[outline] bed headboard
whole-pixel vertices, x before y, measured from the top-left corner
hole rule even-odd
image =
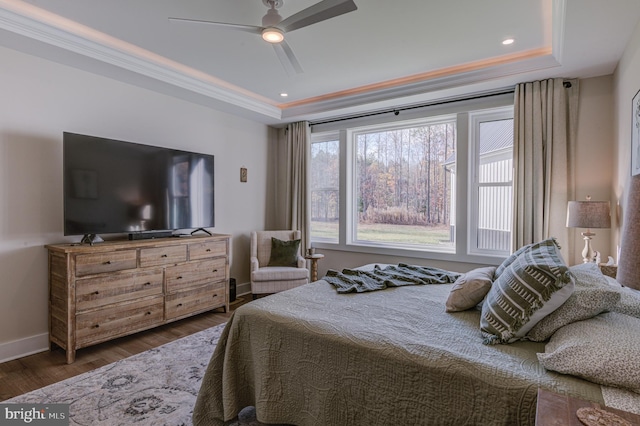
[[[629,191],[623,221],[623,225],[620,257],[616,279],[624,286],[640,290],[640,175],[636,175],[631,178]]]

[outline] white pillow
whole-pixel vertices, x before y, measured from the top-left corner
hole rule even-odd
[[[460,276],[455,282],[446,301],[446,312],[455,312],[467,310],[473,308],[481,302],[489,291],[491,287],[496,267],[480,267],[472,270]]]
[[[538,359],[546,369],[583,378],[599,384],[623,388],[640,393],[640,319],[619,313],[611,312],[601,314],[589,319],[572,323],[557,330],[546,345],[544,353],[537,353]]]
[[[620,300],[616,305],[611,308],[611,312],[612,311],[640,318],[640,290],[636,290],[628,287],[621,287],[619,291],[621,295]]]
[[[603,312],[611,310],[620,300],[620,288],[615,288],[608,284],[604,274],[600,270],[597,265],[593,263],[574,266],[569,268],[575,279],[575,290],[567,300],[556,310],[545,317],[532,328],[527,335],[528,339],[534,341],[545,341],[557,330],[561,327],[574,322],[591,318]]]

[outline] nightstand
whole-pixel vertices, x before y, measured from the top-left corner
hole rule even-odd
[[[579,408],[588,407],[598,408],[617,415],[628,421],[633,425],[640,425],[640,415],[635,414],[615,409],[593,402],[562,395],[542,389],[538,389],[538,394],[535,426],[584,426],[575,413]]]
[[[617,274],[617,270],[618,266],[616,265],[608,265],[601,263],[598,265],[603,274],[613,278],[615,279]]]

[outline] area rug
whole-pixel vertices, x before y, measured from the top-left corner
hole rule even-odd
[[[191,425],[193,408],[205,370],[224,327],[222,324],[91,371],[5,401],[1,403],[69,403],[70,425]],[[237,426],[261,425],[255,419],[255,412],[251,407],[244,410],[232,424]]]

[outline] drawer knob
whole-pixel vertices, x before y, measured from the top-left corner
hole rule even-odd
[[[105,261],[104,264],[109,265],[113,263],[109,260],[107,261]]]
[[[92,294],[97,295],[99,294],[99,291],[96,291]]]
[[[218,269],[213,269],[212,272],[214,273],[218,272]]]
[[[212,249],[208,248],[207,247],[206,252],[211,252],[211,250]]]
[[[181,276],[178,276],[175,278],[179,280],[182,279],[184,278]]]
[[[181,307],[182,305],[182,303],[180,303],[176,305],[178,306],[176,307]]]
[[[218,296],[217,294],[213,294],[212,298],[213,297],[214,298]]]
[[[94,324],[92,328],[99,328],[99,324],[95,324],[95,326]]]
[[[148,313],[147,311],[145,315],[148,315],[146,316],[151,315],[151,313],[149,310]]]
[[[164,258],[168,257],[168,255],[166,254],[162,254],[161,257]]]
[[[148,286],[151,285],[151,282],[146,282],[142,285],[144,286]]]

